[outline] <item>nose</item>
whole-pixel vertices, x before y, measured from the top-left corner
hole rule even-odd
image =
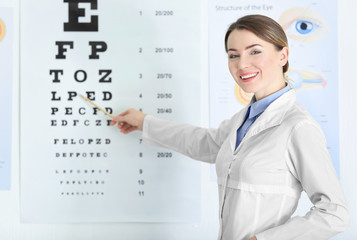
[[[240,58],[237,64],[238,64],[238,68],[239,70],[243,70],[249,67],[250,65],[249,59],[248,58],[244,56],[240,56]]]

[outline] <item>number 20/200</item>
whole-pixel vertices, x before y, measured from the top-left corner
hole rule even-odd
[[[170,10],[164,10],[162,11],[155,11],[155,16],[172,16],[174,15],[174,11]]]

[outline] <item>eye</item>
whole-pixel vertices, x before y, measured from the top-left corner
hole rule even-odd
[[[261,51],[253,50],[251,54],[254,55],[261,53],[259,52]]]
[[[292,8],[287,10],[280,16],[279,21],[286,33],[289,38],[305,43],[311,43],[319,41],[327,35],[328,31],[328,24],[321,15],[311,9],[297,7],[299,8]]]
[[[229,59],[234,59],[239,57],[239,55],[235,54],[231,54],[230,56],[229,54]]]
[[[298,33],[303,34],[308,34],[313,31],[317,29],[318,27],[317,25],[311,22],[303,20],[301,20],[296,22],[295,27]]]
[[[292,22],[287,30],[288,30],[290,34],[299,35],[299,34],[304,35],[312,34],[315,31],[320,27],[316,24],[312,22],[305,20],[297,20],[299,21]]]

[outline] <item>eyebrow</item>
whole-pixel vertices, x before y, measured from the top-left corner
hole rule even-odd
[[[259,44],[253,44],[248,46],[244,49],[246,50],[256,46],[258,46],[263,47]],[[233,48],[229,48],[231,49],[228,49],[228,51],[237,51],[237,50]]]

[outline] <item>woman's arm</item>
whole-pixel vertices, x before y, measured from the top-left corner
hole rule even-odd
[[[143,123],[146,114],[139,111],[133,108],[131,108],[122,113],[118,115],[113,117],[113,119],[110,124],[113,125],[111,126],[117,125],[119,129],[122,133],[127,134],[133,131],[137,130],[142,131]]]
[[[142,130],[144,142],[154,145],[167,148],[181,153],[195,159],[211,163],[215,163],[216,156],[222,144],[229,134],[231,129],[231,121],[229,120],[222,122],[219,128],[215,129],[198,127],[188,124],[179,123],[155,117],[150,115],[146,115],[134,109],[130,109],[113,118],[111,125],[117,124],[120,131],[126,134],[136,130]]]
[[[345,230],[349,224],[349,215],[344,195],[328,151],[323,133],[319,126],[314,122],[306,120],[298,124],[292,132],[289,140],[287,144],[287,149],[290,163],[288,164],[292,173],[300,182],[304,190],[307,194],[313,205],[309,212],[303,217],[297,216],[292,218],[283,225],[273,228],[256,235],[258,240],[285,240],[328,239]]]

